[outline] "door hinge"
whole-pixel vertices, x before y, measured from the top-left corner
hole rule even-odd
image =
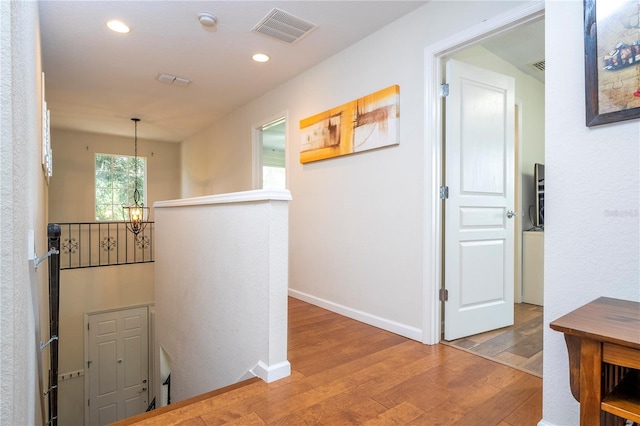
[[[88,399],[87,402],[88,406],[90,406],[90,399]]]
[[[90,364],[93,362],[89,360],[88,362],[87,360],[87,368],[90,368]]]
[[[439,290],[439,300],[444,302],[448,301],[448,290],[443,288]]]
[[[449,94],[449,84],[445,83],[440,85],[440,93],[441,97],[447,97]]]
[[[90,323],[87,323],[87,330],[90,330]]]
[[[448,199],[449,195],[449,187],[444,185],[440,187],[440,199]]]

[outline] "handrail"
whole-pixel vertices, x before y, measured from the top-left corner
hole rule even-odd
[[[59,223],[62,232],[60,252],[61,270],[140,263],[154,262],[154,222],[149,222],[144,231],[136,235],[127,230],[125,221],[115,221],[113,222],[75,222]]]
[[[59,226],[55,224],[48,224],[48,243],[50,256],[49,257],[49,306],[50,328],[50,338],[46,345],[41,345],[41,351],[49,345],[50,353],[49,387],[45,394],[48,398],[49,419],[47,423],[53,426],[57,426],[58,380],[58,336],[59,332],[60,270],[60,252],[59,254],[61,230]]]

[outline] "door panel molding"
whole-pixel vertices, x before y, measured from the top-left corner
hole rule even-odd
[[[84,313],[84,367],[87,371],[84,375],[84,417],[85,425],[97,424],[91,417],[91,408],[97,409],[98,398],[91,396],[92,380],[99,380],[97,388],[100,395],[114,399],[114,403],[108,403],[100,409],[99,418],[105,418],[109,423],[144,411],[152,397],[151,385],[152,365],[152,329],[150,314],[155,304],[147,303]],[[108,371],[98,370],[98,363],[104,364]],[[116,402],[118,397],[121,401],[120,408]],[[89,407],[89,399],[93,405]],[[121,395],[114,395],[119,391]]]

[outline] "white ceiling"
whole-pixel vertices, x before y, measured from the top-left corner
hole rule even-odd
[[[107,134],[132,135],[131,117],[142,118],[137,130],[141,138],[169,141],[181,141],[242,105],[276,87],[296,75],[349,46],[405,14],[423,5],[426,1],[61,1],[39,1],[41,25],[43,68],[46,78],[45,96],[50,110],[52,126]],[[250,31],[275,7],[317,25],[317,29],[295,44],[291,45]],[[157,78],[161,72],[193,80],[187,87],[181,87],[160,82]],[[125,21],[132,29],[129,34],[117,34],[107,29],[104,22],[116,18]],[[200,12],[210,12],[218,18],[214,28],[203,27],[197,19]],[[272,59],[267,63],[255,63],[250,57],[257,52],[267,53]]]
[[[46,98],[51,114],[52,127],[128,136],[134,132],[130,117],[140,117],[138,133],[141,138],[179,142],[242,105],[274,88],[298,74],[426,3],[426,1],[244,1],[78,1],[40,0],[40,11],[43,67],[46,77]],[[544,58],[544,22],[483,43],[485,47],[540,79],[545,75],[528,65]],[[275,7],[317,25],[317,29],[298,42],[291,45],[251,31]],[[128,34],[117,34],[107,29],[104,22],[116,18],[125,21],[133,30]],[[163,73],[193,80],[187,87],[181,87],[160,82],[158,76]],[[202,26],[197,19],[200,12],[209,12],[217,17],[217,25],[212,28]],[[251,55],[260,51],[271,56],[271,62],[253,63]]]
[[[543,83],[545,83],[544,72],[532,65],[543,60],[542,68],[544,69],[545,49],[545,39],[544,35],[545,25],[544,19],[530,24],[517,27],[517,28],[498,37],[490,38],[481,44],[490,51],[515,66],[521,71],[535,78]]]

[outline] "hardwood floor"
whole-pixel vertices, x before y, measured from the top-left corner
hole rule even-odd
[[[522,370],[542,378],[543,372],[542,365],[543,343],[543,307],[531,304],[519,303],[514,305],[514,325],[512,326],[444,343]]]
[[[261,381],[254,381],[216,396],[199,398],[193,403],[176,405],[175,409],[156,416],[147,413],[119,424],[200,426],[207,425],[466,425],[534,426],[542,418],[542,386],[540,378],[446,345],[425,345],[336,314],[289,297],[289,360],[293,369],[290,377],[268,384]]]

